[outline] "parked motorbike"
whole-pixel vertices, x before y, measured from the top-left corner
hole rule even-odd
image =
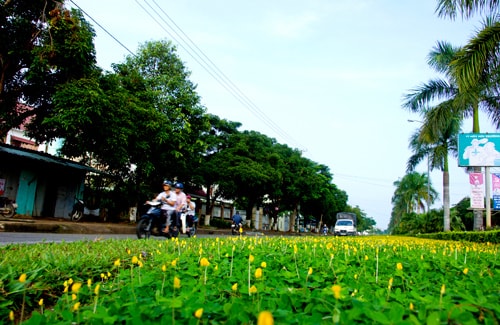
[[[236,224],[233,222],[231,225],[231,231],[233,235],[239,234],[243,234],[243,225],[242,223]]]
[[[6,197],[0,197],[0,214],[5,217],[9,218],[13,217],[16,213],[17,205],[14,200],[12,200]]]
[[[100,217],[100,209],[88,209],[85,205],[84,201],[81,199],[75,198],[75,202],[72,211],[69,215],[71,220],[73,221],[77,221],[81,220],[84,215],[98,217]]]

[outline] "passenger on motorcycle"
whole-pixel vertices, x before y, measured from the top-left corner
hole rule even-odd
[[[175,185],[176,204],[175,208],[176,212],[176,225],[179,230],[180,222],[181,215],[184,209],[186,209],[186,195],[183,191],[183,184],[179,182],[178,181]]]
[[[196,206],[195,202],[191,201],[191,196],[187,194],[186,199],[187,219],[187,225],[188,227],[187,232],[189,232],[191,227],[192,227],[194,222],[195,216],[195,212]]]
[[[162,220],[166,227],[162,230],[165,234],[169,232],[169,227],[172,221],[172,216],[175,214],[176,196],[175,192],[171,191],[172,182],[165,180],[163,183],[163,192],[159,193],[154,200],[162,202],[161,211]]]

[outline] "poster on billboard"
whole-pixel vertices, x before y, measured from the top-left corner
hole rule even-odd
[[[484,178],[482,173],[470,173],[469,175],[469,179],[471,187],[471,198],[470,202],[471,204],[471,208],[479,209],[483,209],[485,208],[484,199]]]
[[[459,159],[459,166],[464,167],[474,166],[475,167],[483,167],[487,166],[494,167],[500,167],[500,141],[500,133],[464,133],[459,135],[458,139]]]
[[[493,209],[496,210],[500,210],[500,173],[493,173],[492,176],[492,180],[493,200]]]

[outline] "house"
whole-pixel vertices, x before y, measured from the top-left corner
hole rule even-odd
[[[85,177],[88,172],[97,172],[92,168],[73,161],[57,157],[46,153],[6,144],[0,144],[0,195],[14,199],[18,205],[17,214],[35,217],[49,217],[68,218],[73,206],[75,197],[82,197]]]

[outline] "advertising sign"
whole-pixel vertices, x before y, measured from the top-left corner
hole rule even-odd
[[[481,209],[485,208],[484,201],[484,178],[482,173],[471,173],[470,172],[469,177],[471,188],[471,208],[480,209]]]
[[[485,166],[500,167],[500,143],[500,133],[468,133],[464,134],[459,134],[458,140],[459,158],[459,166],[464,167],[474,166],[481,167]]]
[[[493,200],[493,209],[496,210],[500,210],[500,175],[499,173],[495,173],[493,174],[492,175],[492,180]]]

